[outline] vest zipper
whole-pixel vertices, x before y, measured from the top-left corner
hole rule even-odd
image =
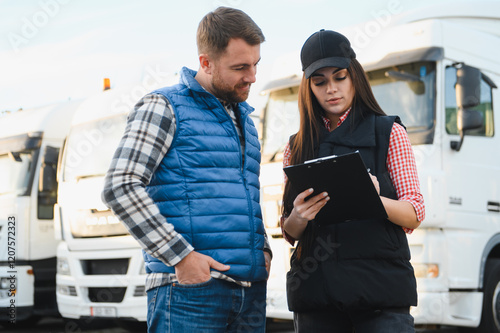
[[[339,237],[338,236],[338,224],[334,224],[334,242],[337,246],[336,247],[332,255],[332,259],[336,262],[338,262],[338,258],[339,256],[338,252],[340,248],[340,246],[338,246],[339,243],[338,242]]]
[[[238,133],[235,128],[237,138],[239,146],[240,153],[241,175],[247,199],[248,206],[249,210],[250,226],[252,236],[251,245],[252,262],[251,269],[251,275],[253,279],[256,274],[256,257],[255,239],[254,235],[256,234],[255,225],[255,220],[253,212],[253,208],[250,191],[248,189],[248,185],[245,176],[245,165],[247,162],[247,158],[244,158],[245,151],[243,150]],[[241,116],[241,113],[239,113],[237,118],[239,122],[239,124],[243,139],[244,141],[246,138],[244,124],[244,122]],[[245,143],[245,149],[246,151],[247,143]],[[233,122],[234,128],[236,126]]]
[[[245,165],[247,162],[247,158],[243,158],[245,153],[242,149],[242,145],[240,139],[236,126],[237,126],[223,105],[219,102],[226,113],[233,127],[234,132],[238,144],[240,163],[240,168],[241,176],[245,191],[248,205],[250,222],[250,230],[252,235],[251,240],[251,257],[252,262],[250,275],[251,273],[252,281],[256,274],[256,260],[255,237],[252,236],[256,234],[255,225],[255,221],[253,211],[253,206],[251,200],[251,196],[248,189],[248,185],[245,176]],[[241,110],[237,113],[233,110],[236,119],[239,125],[242,135],[244,141],[246,139],[244,124],[241,114]],[[246,151],[246,142],[245,144],[245,149]]]

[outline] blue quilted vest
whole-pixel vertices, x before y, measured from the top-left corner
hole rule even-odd
[[[238,103],[239,118],[245,140],[244,163],[238,134],[231,118],[220,102],[212,95],[203,89],[195,79],[196,72],[186,68],[182,68],[180,83],[174,86],[160,89],[153,92],[165,96],[171,104],[175,113],[176,123],[176,131],[171,147],[154,174],[147,187],[147,191],[169,223],[193,246],[195,250],[231,267],[225,274],[239,281],[258,281],[267,279],[263,251],[265,230],[263,225],[259,197],[260,146],[256,129],[249,115],[254,110],[246,103]],[[170,267],[144,252],[147,272],[175,273],[174,267]]]

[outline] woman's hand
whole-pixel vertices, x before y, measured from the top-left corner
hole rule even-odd
[[[305,199],[313,193],[313,189],[311,188],[299,194],[295,199],[293,203],[294,207],[289,217],[284,221],[284,229],[290,236],[296,239],[300,238],[307,225],[308,221],[313,220],[319,211],[323,208],[330,198],[327,192],[323,192],[312,197],[307,200]]]
[[[371,174],[369,174],[374,185],[376,190],[377,190],[377,192],[380,196],[380,188],[379,183],[377,177]]]
[[[410,229],[415,229],[421,224],[417,219],[416,213],[413,207],[410,202],[390,199],[382,196],[380,197],[388,216],[388,220],[397,225]],[[373,183],[376,189],[378,194],[380,195],[380,188],[379,183],[376,177],[370,174]]]
[[[271,255],[266,251],[262,251],[264,252],[265,262],[265,267],[268,275],[267,279],[269,279],[271,266],[271,259],[272,261]]]
[[[312,194],[314,190],[311,188],[299,194],[294,201],[294,207],[291,213],[291,217],[293,214],[298,219],[307,222],[314,219],[316,215],[320,210],[327,202],[329,200],[328,193],[324,192],[310,198],[306,202],[306,198]]]

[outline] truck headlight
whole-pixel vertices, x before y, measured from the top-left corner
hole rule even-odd
[[[5,277],[0,279],[0,289],[9,289],[10,287],[10,283],[8,278]]]
[[[57,259],[57,273],[63,275],[70,275],[70,267],[67,258],[59,257]]]
[[[57,293],[68,296],[77,296],[76,289],[74,286],[61,285],[57,285]]]
[[[439,269],[439,265],[437,264],[412,264],[414,269],[416,279],[417,278],[436,278],[438,277],[440,272]]]

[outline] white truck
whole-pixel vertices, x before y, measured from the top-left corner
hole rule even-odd
[[[59,185],[58,200],[55,210],[56,220],[56,235],[61,241],[57,249],[57,305],[62,316],[75,327],[93,326],[94,319],[115,319],[120,323],[129,326],[140,326],[145,323],[147,312],[145,286],[145,270],[140,247],[116,216],[100,201],[104,177],[110,165],[112,157],[125,128],[127,115],[133,107],[135,103],[145,92],[140,89],[110,89],[84,100],[74,116],[69,134],[64,146],[61,165],[58,174]]]
[[[54,316],[58,314],[55,293],[56,253],[57,242],[54,236],[53,208],[57,198],[57,187],[56,174],[59,152],[69,128],[71,118],[79,103],[69,101],[42,107],[14,112],[0,118],[0,315],[0,321],[10,328],[9,323],[34,322],[42,316]]]
[[[424,327],[457,326],[461,330],[480,332],[500,332],[500,148],[498,103],[500,96],[497,86],[500,82],[500,2],[475,2],[467,5],[456,4],[429,8],[384,19],[384,26],[376,19],[341,31],[349,38],[360,62],[366,71],[376,98],[387,114],[399,115],[406,126],[415,153],[422,192],[426,203],[426,219],[408,238],[418,287],[418,306],[411,309],[416,325]],[[279,226],[282,186],[282,149],[289,136],[298,129],[297,93],[301,75],[298,54],[295,67],[290,71],[293,75],[270,82],[264,92],[268,94],[268,103],[262,118],[263,161],[261,173],[262,196],[265,222],[271,235],[274,254],[272,275],[268,285],[268,317],[292,319],[286,305],[285,274],[289,267],[290,246],[283,240]]]

